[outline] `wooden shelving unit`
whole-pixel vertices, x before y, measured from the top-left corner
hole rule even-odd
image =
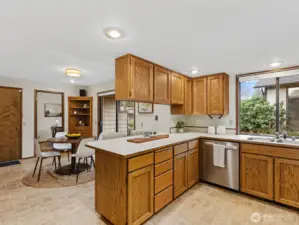
[[[92,135],[92,97],[68,97],[68,109],[69,133],[79,133],[86,137],[91,137]]]

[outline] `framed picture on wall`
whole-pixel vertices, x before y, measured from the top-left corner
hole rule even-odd
[[[45,103],[44,106],[44,116],[47,117],[62,117],[62,106],[61,104]]]
[[[149,114],[153,113],[153,104],[151,103],[143,103],[139,102],[138,105],[138,113],[145,114]]]

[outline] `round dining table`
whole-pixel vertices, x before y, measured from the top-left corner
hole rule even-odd
[[[61,137],[59,138],[49,138],[47,141],[53,144],[55,143],[58,144],[71,144],[72,146],[72,151],[71,149],[72,154],[75,154],[80,143],[83,138],[84,137],[77,138],[73,138]],[[73,174],[77,173],[76,168],[76,159],[75,157],[71,157],[71,163],[72,164],[63,166],[58,170],[55,172],[62,175],[69,175],[70,173]],[[86,166],[81,166],[81,164],[80,163],[80,168],[84,167]]]

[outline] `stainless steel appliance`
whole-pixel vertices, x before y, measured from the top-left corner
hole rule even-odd
[[[237,143],[219,141],[209,140],[203,140],[202,144],[202,148],[201,157],[202,161],[201,176],[203,180],[212,183],[229,188],[236,190],[240,190],[239,179],[239,144]],[[224,168],[213,165],[213,143],[223,145],[225,146],[225,166]]]

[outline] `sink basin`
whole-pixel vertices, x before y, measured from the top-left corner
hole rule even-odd
[[[275,142],[279,143],[292,144],[299,144],[299,142],[297,141],[291,140],[285,139],[287,140],[283,139],[278,140]]]
[[[270,137],[250,137],[246,139],[249,140],[254,141],[269,142],[275,142],[275,139]]]

